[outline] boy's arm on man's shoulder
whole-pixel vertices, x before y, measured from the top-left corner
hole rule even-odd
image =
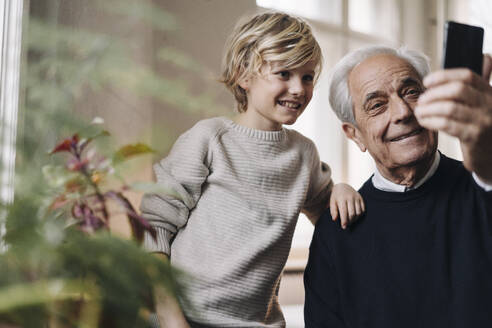
[[[302,213],[306,215],[313,224],[316,224],[318,219],[325,211],[328,206],[333,186],[333,182],[331,178],[331,168],[325,163],[320,161],[317,151],[313,145],[314,150],[313,153],[313,160],[311,170],[310,186],[309,187],[306,201],[301,210]]]
[[[313,224],[316,224],[316,222],[326,209],[328,205],[333,185],[331,173],[331,169],[328,164],[325,163],[320,160],[319,154],[315,145],[309,138],[304,148],[305,150],[306,160],[305,165],[309,166],[310,174],[309,185],[305,201],[301,209],[301,212],[306,215]]]
[[[333,188],[333,182],[330,180],[328,184],[315,197],[305,204],[301,211],[302,213],[306,215],[311,222],[315,225],[320,217],[327,211],[327,207],[329,203],[331,192]]]
[[[322,233],[324,227],[333,223],[325,217],[321,218],[324,222],[320,222],[316,227],[312,242],[310,248],[310,253],[308,263],[305,270],[304,277],[305,294],[304,319],[306,328],[340,328],[345,327],[341,312],[341,306],[337,280],[331,259],[331,253],[327,246],[326,234]]]

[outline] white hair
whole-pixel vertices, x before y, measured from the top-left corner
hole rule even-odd
[[[384,46],[370,46],[350,52],[339,61],[332,71],[332,75],[329,87],[329,101],[332,109],[341,121],[356,125],[353,110],[352,98],[349,92],[348,79],[349,74],[356,65],[369,58],[381,54],[389,54],[403,59],[409,63],[417,72],[421,80],[429,73],[430,69],[429,60],[427,56],[421,52],[407,49],[406,47],[401,47],[397,49]]]

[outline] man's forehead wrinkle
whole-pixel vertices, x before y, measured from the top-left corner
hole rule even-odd
[[[396,67],[387,67],[383,70],[377,70],[380,71],[385,71],[383,72],[376,72],[368,78],[359,82],[360,86],[359,89],[363,92],[364,98],[370,94],[378,93],[379,94],[388,94],[393,92],[397,89],[404,84],[409,84],[414,80],[417,84],[419,80],[408,66],[398,66]]]
[[[420,78],[416,77],[409,76],[404,78],[399,82],[400,87],[416,85],[420,87],[424,86]]]

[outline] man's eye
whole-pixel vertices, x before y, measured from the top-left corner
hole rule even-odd
[[[405,94],[407,96],[419,96],[421,93],[422,92],[418,89],[411,88],[413,89],[408,89]]]
[[[382,102],[378,102],[374,104],[370,107],[371,110],[375,110],[383,106],[384,104]]]

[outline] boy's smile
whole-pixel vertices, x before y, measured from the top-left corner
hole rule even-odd
[[[246,111],[238,115],[236,122],[248,127],[263,130],[280,130],[283,124],[293,124],[302,113],[312,98],[314,84],[315,68],[316,66],[312,61],[300,67],[291,69],[287,69],[281,64],[277,62],[263,64],[259,74],[249,77],[240,83],[241,87],[247,92],[248,102],[248,107]]]

